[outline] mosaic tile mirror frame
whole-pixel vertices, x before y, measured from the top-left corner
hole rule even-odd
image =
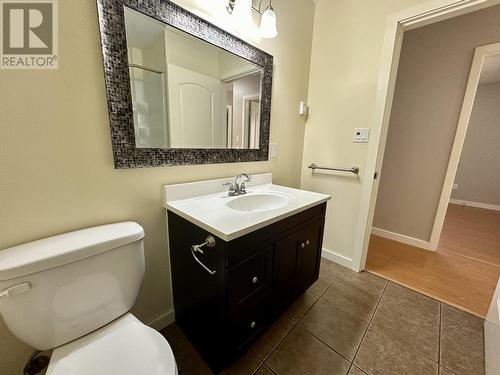
[[[261,161],[268,160],[268,154],[273,64],[273,56],[257,48],[167,0],[97,0],[108,108],[115,168],[132,168],[221,163]],[[124,6],[132,9],[234,54],[262,67],[261,83],[259,148],[249,149],[220,148],[216,149],[194,148],[142,148],[136,147],[127,45]]]

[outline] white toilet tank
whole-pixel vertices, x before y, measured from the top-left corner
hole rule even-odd
[[[135,302],[143,279],[144,269],[143,228],[135,222],[123,222],[84,229],[9,248],[0,252],[0,313],[11,332],[21,340],[35,348],[42,350],[53,348],[62,345],[96,330],[129,311]]]

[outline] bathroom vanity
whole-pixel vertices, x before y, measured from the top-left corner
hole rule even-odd
[[[228,197],[227,186],[234,178],[165,186],[164,190],[168,224],[173,293],[176,321],[214,370],[218,370],[226,366],[251,344],[255,338],[318,278],[326,207],[327,195],[279,186],[271,183],[271,174],[255,175],[252,182],[248,184],[246,194]]]

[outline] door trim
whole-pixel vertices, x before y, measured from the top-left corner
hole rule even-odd
[[[427,250],[433,250],[429,241],[426,241],[412,237],[393,232],[378,228],[372,226],[371,233],[372,234],[388,239],[406,244],[417,247]]]
[[[430,239],[432,250],[436,250],[438,246],[445,218],[448,205],[450,201],[453,186],[469,123],[484,61],[486,57],[500,55],[500,43],[496,43],[488,45],[477,47],[475,51],[460,115],[447,169],[432,231]]]
[[[330,260],[336,263],[346,267],[350,269],[353,269],[353,263],[352,259],[348,258],[333,251],[325,248],[323,247],[322,249],[321,256],[326,259]]]
[[[365,176],[367,176],[367,180],[362,187],[360,210],[354,244],[353,268],[359,270],[364,269],[367,255],[372,224],[378,189],[379,178],[373,179],[375,172],[380,172],[386,144],[388,128],[399,60],[404,32],[413,29],[471,12],[500,3],[500,0],[431,0],[388,17],[382,53],[382,61],[378,81],[373,124],[371,130],[371,141],[368,145]]]

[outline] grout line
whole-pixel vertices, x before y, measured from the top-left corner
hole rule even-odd
[[[322,343],[337,354],[343,358],[352,365],[352,361],[339,352],[334,348],[311,332],[305,327],[301,325],[300,328],[304,329],[304,330],[314,338],[321,342]]]
[[[340,275],[344,270],[338,274],[329,284],[327,288],[318,296],[317,294],[310,292],[311,293],[318,297],[316,301],[307,309],[297,322],[293,322],[293,325],[289,331],[285,336],[268,355],[262,360],[264,364],[286,339],[290,334],[299,324],[299,323],[312,308],[321,298],[323,295],[330,287],[333,283]],[[303,325],[300,325],[301,329]],[[314,334],[313,337],[315,337]],[[319,276],[318,279],[319,281]]]
[[[382,294],[373,293],[373,292],[367,290],[360,287],[359,286],[352,283],[347,280],[342,279],[340,276],[343,272],[336,278],[340,278],[340,280],[345,283],[361,291],[375,296],[379,298],[382,296],[389,281],[387,278],[379,276],[380,275],[374,275],[386,281],[386,285],[384,287]],[[364,270],[362,270],[368,273],[372,273],[371,272]]]
[[[293,323],[290,329],[287,333],[271,351],[265,358],[261,358],[257,355],[258,358],[262,360],[264,364],[286,339],[290,334],[296,327],[298,324],[298,322],[291,322]],[[262,339],[264,335],[259,338]],[[268,327],[268,331],[270,328],[272,327]],[[275,321],[276,322],[277,322],[279,318]]]
[[[270,371],[271,371],[271,373],[276,375],[276,374],[272,369],[272,368],[268,366],[263,362],[251,375],[255,375],[260,370],[264,367]]]
[[[384,295],[389,283],[386,283],[384,289],[377,302],[377,304],[371,317],[368,324],[366,329],[363,335],[359,345],[353,357],[352,364],[354,364],[354,362],[365,339],[368,331],[371,326],[375,316],[378,310],[378,308],[382,299],[383,294]]]
[[[421,293],[417,292],[405,287],[403,287],[419,294],[427,298],[429,298],[437,302],[438,302],[439,311],[438,314],[438,356],[437,360],[433,357],[431,357],[427,354],[420,351],[420,349],[409,343],[399,338],[391,337],[392,339],[401,343],[402,344],[407,346],[421,356],[433,362],[438,364],[439,368],[440,357],[439,356],[440,340],[441,314],[441,307],[443,303],[439,301],[433,299]],[[412,310],[400,303],[398,298],[385,297],[386,291],[391,281],[388,281],[387,286],[384,290],[381,298],[381,302],[383,298],[386,301],[391,301],[396,304],[402,309],[412,314],[416,314]],[[393,283],[397,285],[399,284]]]

